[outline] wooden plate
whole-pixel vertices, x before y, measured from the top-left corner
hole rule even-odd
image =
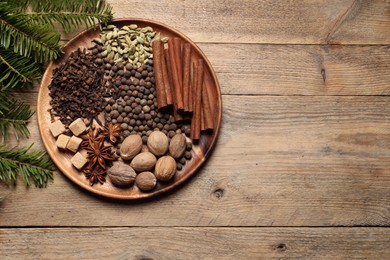
[[[151,26],[155,31],[160,32],[162,37],[180,37],[183,42],[189,42],[192,46],[192,58],[203,58],[205,66],[205,79],[213,93],[212,102],[212,108],[214,108],[214,120],[216,127],[212,134],[202,134],[201,138],[198,144],[193,146],[192,159],[186,163],[182,170],[177,172],[174,178],[168,182],[158,182],[156,188],[150,192],[143,192],[135,186],[128,188],[120,188],[113,186],[108,179],[103,185],[97,184],[90,186],[83,173],[76,170],[69,161],[74,154],[67,152],[59,151],[55,144],[55,139],[51,134],[48,127],[51,123],[51,119],[48,110],[50,107],[49,86],[51,82],[53,69],[59,66],[59,64],[67,58],[69,54],[79,48],[83,49],[93,45],[91,40],[99,36],[100,31],[92,29],[84,31],[68,42],[64,48],[65,53],[60,60],[50,63],[45,72],[41,82],[38,98],[37,111],[38,124],[43,143],[48,153],[61,172],[74,182],[83,188],[97,194],[111,198],[124,199],[141,199],[159,195],[172,189],[180,185],[184,182],[197,171],[210,155],[215,145],[220,128],[222,112],[222,105],[220,89],[216,76],[209,61],[203,53],[189,38],[177,31],[163,24],[153,21],[141,19],[118,19],[111,22],[118,27],[135,23],[140,27]]]

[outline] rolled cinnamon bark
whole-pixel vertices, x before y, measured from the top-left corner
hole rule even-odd
[[[164,47],[162,41],[158,40],[152,41],[154,71],[155,83],[156,83],[157,101],[158,107],[159,109],[163,108],[167,106],[167,102],[165,88],[163,76],[163,55]]]
[[[203,81],[202,98],[202,110],[203,124],[201,129],[202,131],[213,130],[214,128],[214,123],[213,118],[212,107],[210,102],[211,98],[210,94],[211,92],[209,88],[210,88],[209,82],[205,76]]]
[[[195,78],[194,65],[194,61],[193,63],[191,59],[190,64],[190,74],[189,91],[189,96],[188,94],[189,102],[189,111],[193,112],[193,96],[195,85]]]
[[[177,48],[175,45],[175,41],[172,41],[168,43],[168,50],[171,68],[171,72],[173,85],[174,93],[174,109],[181,110],[185,109],[183,103],[182,90],[180,76],[178,73],[178,66],[181,67],[180,62],[181,61],[178,61],[176,56],[175,51]]]
[[[190,80],[191,50],[191,46],[189,43],[185,43],[183,49],[183,79],[182,84],[183,94],[183,98],[184,112],[192,112],[192,106],[190,106],[190,101],[189,97],[190,89]]]
[[[196,76],[195,83],[195,87],[193,95],[194,99],[193,108],[193,114],[191,124],[191,131],[190,138],[193,140],[199,140],[200,138],[201,124],[201,113],[202,99],[202,95],[203,79],[204,75],[203,60],[199,59],[200,60],[195,61],[194,68],[195,78]]]
[[[172,40],[175,53],[175,59],[177,63],[177,67],[176,67],[178,75],[179,75],[180,86],[182,87],[183,72],[183,68],[182,51],[182,42],[180,38],[176,37],[175,36]]]
[[[205,125],[205,124],[204,109],[202,105],[201,114],[201,132],[206,130]]]
[[[162,69],[163,74],[163,78],[166,96],[167,105],[173,105],[173,94],[172,79],[170,73],[170,66],[168,50],[164,48],[163,53],[163,62],[162,60],[163,66],[163,71]]]

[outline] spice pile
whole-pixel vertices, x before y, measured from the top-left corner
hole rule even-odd
[[[133,24],[119,28],[111,24],[103,29],[99,37],[93,40],[94,44],[91,48],[73,52],[53,73],[53,78],[49,87],[52,122],[50,130],[56,139],[57,148],[74,154],[71,161],[75,168],[84,173],[91,185],[106,183],[106,176],[113,185],[123,188],[135,187],[144,192],[152,191],[159,183],[174,180],[176,173],[184,168],[186,161],[192,159],[192,142],[197,142],[200,138],[200,134],[212,132],[214,126],[212,117],[210,93],[204,79],[203,59],[191,60],[191,44],[182,42],[179,38],[163,38],[150,27],[141,28]]]

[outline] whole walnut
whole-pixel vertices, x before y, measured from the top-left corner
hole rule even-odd
[[[136,172],[133,169],[133,168],[123,162],[119,161],[117,161],[113,163],[113,165],[107,171],[107,175],[108,175],[111,182],[112,183],[117,186],[129,186],[134,184],[136,176]]]
[[[153,131],[148,138],[147,142],[147,146],[150,152],[152,153],[156,156],[160,156],[164,155],[167,151],[168,150],[169,142],[168,138],[163,132],[159,131]]]

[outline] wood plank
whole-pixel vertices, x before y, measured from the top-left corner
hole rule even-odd
[[[328,45],[318,46],[292,45],[288,46],[282,45],[249,45],[227,44],[222,45],[206,44],[199,45],[211,62],[217,74],[218,79],[221,85],[222,93],[227,94],[296,95],[390,95],[389,85],[390,79],[390,46],[336,46]]]
[[[8,195],[0,210],[0,226],[62,226],[105,225],[178,226],[336,226],[373,225],[385,226],[390,224],[390,132],[388,116],[390,112],[390,100],[384,96],[354,97],[319,96],[315,97],[295,96],[290,97],[274,96],[223,96],[223,124],[216,149],[205,167],[193,178],[181,188],[170,194],[146,203],[120,202],[101,198],[82,190],[60,174],[56,173],[54,182],[46,189],[26,189],[20,185],[15,189],[2,189]],[[39,141],[39,135],[34,121],[31,127],[32,136],[29,141]],[[35,100],[34,95],[26,95],[26,99]]]
[[[133,228],[40,228],[0,229],[0,253],[3,259],[92,259],[231,259],[293,258],[318,259],[326,258],[339,259],[361,258],[366,259],[386,259],[390,253],[388,245],[390,241],[390,236],[387,228],[271,228],[148,228],[131,227]]]
[[[207,56],[216,72],[223,94],[276,95],[390,95],[389,83],[390,79],[390,46],[337,46],[323,45],[319,46],[313,45],[309,46],[305,45],[263,45],[255,44],[251,45],[229,44],[199,44],[201,48]],[[37,87],[25,91],[38,91]]]
[[[219,1],[197,0],[166,0],[157,2],[152,0],[137,1],[107,0],[113,7],[114,17],[140,17],[160,21],[184,33],[196,42],[253,43],[298,44],[323,44],[327,43],[356,44],[390,44],[390,4],[389,0],[358,1],[354,0],[342,1],[317,0],[313,1],[275,1],[271,0],[257,1],[248,0],[240,1],[231,0]]]

